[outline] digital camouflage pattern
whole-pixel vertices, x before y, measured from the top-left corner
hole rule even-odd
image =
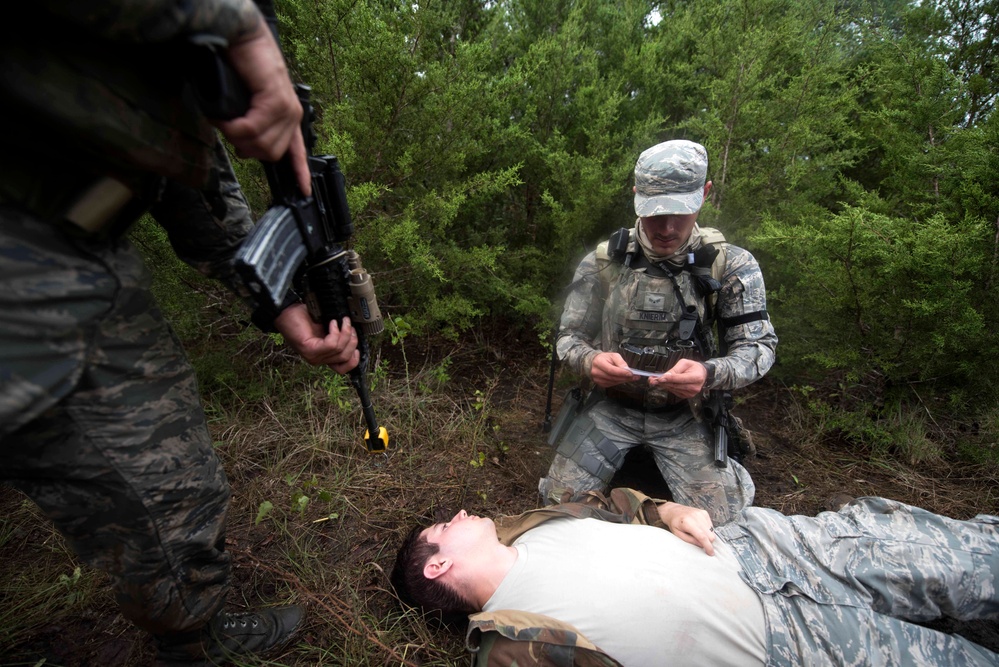
[[[598,258],[599,249],[586,255],[577,268],[563,309],[556,346],[558,356],[572,371],[582,376],[589,376],[593,358],[601,351],[615,351],[622,340],[665,337],[673,332],[682,312],[668,278],[643,277],[641,271],[628,271],[618,264]],[[727,328],[725,334],[726,356],[712,359],[706,363],[714,368],[714,381],[704,388],[738,389],[763,377],[774,363],[777,338],[770,320],[760,320]],[[762,272],[752,253],[731,244],[724,244],[725,268],[720,279],[721,288],[716,300],[714,319],[730,318],[766,309],[766,291]],[[700,317],[704,319],[705,303],[694,291],[688,272],[683,271],[677,277],[685,302],[696,306]],[[692,234],[692,250],[699,249],[702,232],[696,225]],[[618,327],[627,327],[622,331],[614,331]]]
[[[625,397],[628,403],[604,398],[578,419],[591,418],[597,428],[579,443],[558,442],[549,474],[539,481],[539,492],[544,502],[557,502],[566,492],[605,489],[614,472],[623,464],[623,452],[641,444],[650,446],[662,475],[678,501],[708,510],[716,523],[723,523],[753,500],[756,490],[746,469],[732,459],[724,469],[715,466],[710,433],[700,418],[699,401],[683,401],[662,389],[650,388],[645,378],[606,390],[607,396]],[[678,325],[686,304],[695,305],[702,323],[707,319],[707,301],[699,295],[687,270],[674,276],[684,302],[679,301],[671,279],[628,268],[607,259],[606,248],[600,247],[586,256],[578,266],[563,310],[556,346],[558,357],[572,370],[582,376],[589,376],[594,356],[603,351],[619,352],[621,343],[647,345],[676,338]],[[738,389],[759,380],[774,364],[777,338],[770,320],[757,320],[725,328],[727,354],[704,362],[715,374],[705,389]],[[766,310],[766,293],[762,273],[752,253],[730,244],[721,244],[725,260],[713,314],[715,320]],[[697,250],[711,231],[694,226],[690,249]],[[714,334],[703,330],[702,335],[714,345]],[[633,248],[636,232],[632,230],[631,243]]]
[[[142,195],[151,183],[160,202],[154,211],[181,257],[206,274],[238,287],[229,265],[236,248],[253,223],[217,134],[186,96],[177,57],[191,35],[204,32],[235,42],[260,27],[261,15],[250,0],[79,2],[42,1],[21,7],[28,15],[4,24],[0,50],[0,116],[14,131],[0,139],[0,390],[0,460],[3,480],[27,494],[50,517],[82,560],[109,573],[123,614],[138,626],[165,639],[199,629],[220,610],[230,581],[230,558],[224,551],[224,523],[230,490],[206,425],[193,370],[149,293],[150,278],[137,252],[125,238],[86,236],[59,220],[68,203],[99,176],[115,176]]]
[[[82,560],[109,573],[124,616],[156,635],[198,628],[220,608],[229,579],[229,557],[222,550],[229,489],[205,423],[194,374],[180,345],[161,316],[148,289],[150,279],[136,250],[127,242],[88,241],[65,236],[49,224],[9,208],[0,208],[0,456],[3,479],[25,493],[52,519]]]
[[[868,497],[852,501],[837,512],[822,512],[816,517],[786,516],[769,509],[747,508],[741,518],[716,529],[719,538],[735,548],[743,570],[743,579],[760,593],[769,623],[769,666],[814,665],[868,665],[872,667],[998,665],[998,655],[964,638],[914,624],[945,618],[960,620],[999,619],[999,516],[980,515],[969,521],[958,521],[892,500]]]
[[[707,151],[699,144],[685,140],[674,140],[661,143],[646,150],[639,156],[635,168],[635,195],[634,202],[636,215],[640,217],[651,217],[661,215],[697,213],[702,206],[708,161]]]
[[[732,547],[742,568],[741,577],[759,594],[766,610],[769,667],[811,667],[815,665],[848,665],[877,667],[997,665],[999,656],[959,636],[934,631],[917,624],[945,617],[961,620],[999,619],[999,517],[980,515],[969,521],[957,521],[884,498],[859,498],[836,512],[824,512],[815,517],[785,516],[773,510],[749,507],[728,525],[716,528],[717,537]],[[495,613],[470,615],[469,647],[482,646],[473,660],[480,667],[504,664],[560,667],[573,664],[547,656],[563,656],[568,644],[590,645],[570,627],[541,615]],[[629,489],[613,489],[608,498],[598,493],[585,494],[580,501],[496,519],[499,540],[508,545],[534,526],[555,517],[569,516],[662,526],[655,508],[657,501]],[[491,662],[488,647],[502,647],[503,662]],[[616,665],[611,662],[582,662],[577,664]],[[546,653],[549,637],[557,649]]]
[[[647,413],[622,406],[610,400],[604,400],[597,403],[573,424],[591,422],[593,427],[577,445],[578,449],[571,451],[571,434],[560,442],[547,476],[539,484],[539,492],[546,503],[556,503],[587,491],[601,491],[607,488],[615,471],[621,467],[625,453],[636,446],[648,445],[656,463],[676,502],[705,509],[717,525],[727,522],[745,507],[751,505],[755,495],[755,486],[750,475],[741,464],[731,459],[725,468],[718,468],[714,462],[709,430],[684,404],[672,411]],[[594,465],[585,462],[586,468],[578,462],[583,455],[597,462],[599,474],[593,474]],[[606,456],[609,450],[614,458]]]
[[[151,212],[156,221],[167,231],[172,248],[180,259],[207,277],[219,280],[235,293],[241,296],[251,308],[257,303],[243,281],[235,272],[233,260],[243,241],[252,230],[255,223],[240,185],[234,173],[226,150],[221,141],[215,141],[211,179],[218,186],[204,190],[187,186],[178,182],[166,182],[161,200],[152,207]]]

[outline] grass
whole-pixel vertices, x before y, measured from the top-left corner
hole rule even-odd
[[[236,664],[305,666],[466,665],[469,660],[460,635],[431,625],[397,604],[388,581],[397,545],[411,525],[441,519],[461,507],[489,515],[522,511],[534,504],[533,488],[548,459],[541,432],[510,408],[502,392],[511,390],[510,374],[528,377],[543,366],[475,374],[480,368],[446,369],[451,378],[441,378],[441,363],[409,363],[410,374],[396,361],[386,362],[372,399],[396,447],[389,456],[370,456],[361,443],[364,425],[354,399],[345,405],[316,372],[286,365],[277,360],[280,392],[254,401],[210,393],[210,427],[234,492],[226,536],[235,578],[227,606],[235,610],[291,603],[308,605],[307,622],[295,643],[274,659]],[[153,646],[117,614],[103,575],[78,565],[58,536],[32,505],[13,491],[1,490],[0,499],[0,663],[70,667],[113,664],[128,667],[149,664]],[[999,507],[999,497],[984,495],[977,472],[936,465],[922,473],[903,462],[893,465],[844,448],[830,449],[828,437],[815,437],[809,411],[785,389],[777,402],[760,395],[753,404],[776,406],[775,423],[782,425],[759,442],[765,456],[773,456],[772,437],[795,441],[793,457],[754,463],[759,505],[795,510],[826,483],[856,495],[874,491],[944,511],[947,503],[965,503],[952,515],[963,516],[967,507]],[[545,390],[536,383],[526,401],[537,419]],[[236,373],[245,383],[266,367],[249,360]],[[766,471],[795,477],[795,483],[782,489],[764,475]]]
[[[449,665],[467,662],[460,637],[431,631],[415,613],[399,608],[387,580],[398,542],[413,523],[431,518],[435,509],[461,506],[480,489],[475,478],[484,476],[466,463],[477,446],[487,438],[488,386],[470,396],[438,393],[444,367],[437,363],[410,376],[387,365],[372,396],[381,422],[389,428],[393,451],[388,456],[368,454],[362,443],[364,427],[352,389],[346,395],[326,372],[289,366],[281,368],[277,394],[246,401],[235,386],[207,391],[209,426],[234,492],[227,526],[227,549],[233,557],[234,586],[227,605],[235,610],[296,602],[309,606],[308,626],[284,656],[261,665]],[[88,638],[98,628],[77,626],[80,638],[53,637],[50,631],[65,618],[118,618],[104,576],[84,566],[80,570],[61,539],[29,501],[8,488],[0,496],[0,556],[4,559],[0,622],[0,663],[44,665],[99,664],[99,649],[90,650],[82,640],[113,640],[106,631]],[[254,360],[233,360],[231,376],[242,384],[265,372]],[[140,645],[128,665],[147,664],[153,648],[140,632],[129,630],[124,641]],[[40,644],[55,641],[55,651],[46,651]]]
[[[9,574],[0,592],[0,646],[12,646],[29,639],[36,627],[77,611],[102,596],[104,576],[80,567],[60,536],[31,503],[16,495],[11,498],[11,508],[0,522],[0,554],[32,552],[34,557],[23,561],[17,559],[21,566]]]
[[[462,636],[427,624],[419,615],[398,606],[388,581],[397,545],[412,525],[442,519],[461,508],[487,515],[519,512],[534,506],[536,484],[551,457],[540,428],[548,369],[546,356],[517,348],[518,364],[457,348],[432,347],[433,342],[399,334],[373,351],[372,398],[380,423],[388,428],[393,451],[387,456],[367,454],[362,442],[365,426],[352,388],[340,378],[298,362],[274,337],[245,335],[217,324],[210,338],[189,342],[199,372],[211,433],[234,492],[227,527],[227,548],[233,559],[233,587],[226,604],[235,611],[289,603],[306,604],[310,613],[296,643],[274,659],[244,664],[301,666],[468,665]],[[30,502],[11,489],[0,486],[0,664],[133,667],[150,664],[152,643],[119,616],[103,575],[77,563],[62,540]],[[754,403],[772,412],[772,436],[757,443],[766,456],[775,457],[774,439],[794,443],[792,455],[759,460],[757,504],[797,510],[825,482],[855,495],[874,490],[901,500],[963,501],[958,516],[968,507],[999,508],[996,492],[987,490],[979,469],[947,467],[934,461],[925,476],[911,474],[910,459],[924,460],[914,451],[897,465],[871,462],[870,451],[830,448],[831,416],[809,408],[812,395],[783,388],[773,401],[756,389]],[[897,441],[918,441],[929,429],[919,414],[900,414],[894,426]],[[981,432],[999,431],[998,410],[982,423]],[[785,489],[765,476],[770,471],[795,483]],[[948,506],[928,503],[937,512]]]

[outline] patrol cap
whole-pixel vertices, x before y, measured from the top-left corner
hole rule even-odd
[[[666,214],[683,214],[696,213],[702,206],[708,161],[706,149],[699,144],[686,140],[670,140],[656,145],[646,150],[639,156],[635,168],[635,212],[640,218]]]

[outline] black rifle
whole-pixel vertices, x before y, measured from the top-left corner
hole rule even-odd
[[[706,420],[712,430],[713,438],[714,460],[716,467],[726,467],[729,457],[740,461],[743,453],[742,442],[739,430],[734,418],[729,412],[732,405],[732,395],[729,391],[715,389],[710,391],[708,397],[702,405]]]
[[[296,91],[304,111],[302,125],[312,183],[312,196],[302,194],[288,154],[275,163],[262,161],[272,196],[272,204],[243,243],[235,259],[235,268],[256,299],[262,311],[275,315],[282,310],[293,287],[306,304],[313,320],[325,327],[332,319],[341,324],[348,315],[358,335],[359,364],[350,372],[350,379],[359,397],[367,428],[365,443],[369,452],[385,452],[389,447],[387,430],[378,425],[366,383],[366,371],[370,352],[368,337],[383,332],[384,326],[371,279],[362,266],[358,253],[349,247],[353,226],[345,193],[345,180],[336,157],[331,155],[312,156],[316,138],[313,126],[314,114],[308,86],[297,84]],[[243,83],[211,42],[196,42],[198,57],[208,61],[198,70],[203,78],[193,82],[195,92],[207,116],[221,119],[239,118],[248,108],[249,96]],[[264,0],[257,2],[276,39],[276,20],[272,2]]]

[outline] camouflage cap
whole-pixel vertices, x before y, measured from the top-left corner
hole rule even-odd
[[[696,213],[702,205],[708,160],[705,148],[699,144],[685,140],[673,140],[658,144],[644,151],[639,157],[635,167],[635,212],[640,217],[649,217],[659,215]]]

